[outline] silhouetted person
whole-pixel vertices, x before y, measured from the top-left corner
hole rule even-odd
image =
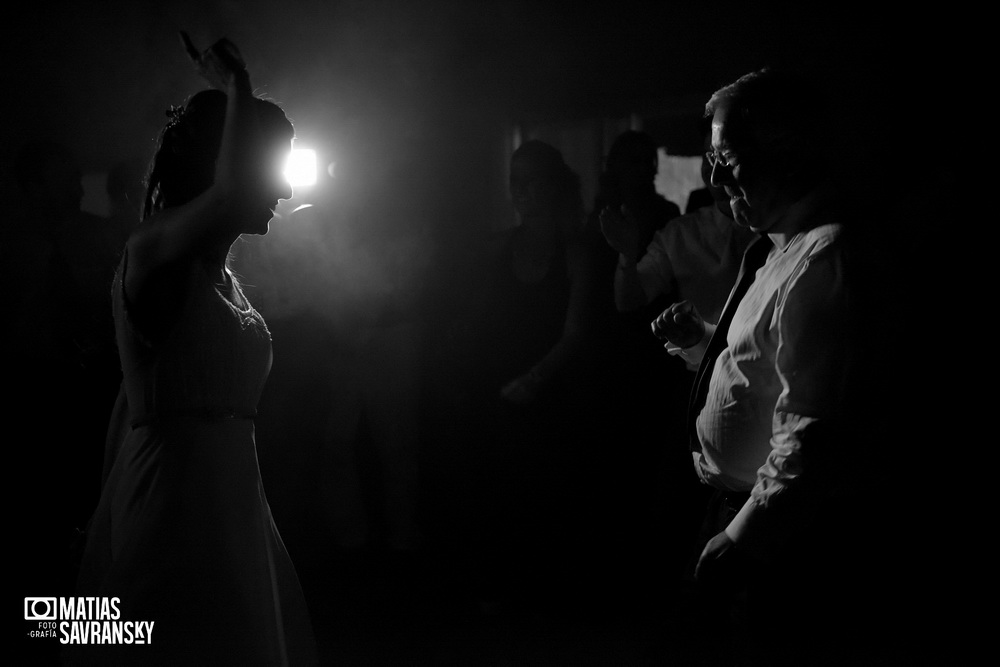
[[[658,148],[654,140],[647,134],[632,129],[621,134],[613,143],[606,160],[605,168],[599,178],[599,188],[592,211],[589,226],[598,229],[597,217],[606,210],[618,212],[627,211],[637,226],[637,244],[640,258],[656,232],[661,229],[671,220],[681,215],[679,207],[658,193],[655,188],[655,179],[659,168]]]
[[[427,249],[419,231],[412,229],[387,229],[363,215],[357,215],[360,226],[340,237],[342,261],[351,265],[340,270],[364,274],[350,285],[330,288],[342,291],[343,305],[329,314],[336,322],[328,347],[332,363],[332,397],[324,416],[325,438],[321,451],[321,485],[325,515],[329,518],[337,547],[347,550],[387,547],[395,556],[411,557],[424,542],[417,524],[418,483],[421,315],[418,311]],[[404,211],[398,212],[392,223],[411,224]]]
[[[118,596],[122,620],[155,622],[151,641],[143,646],[71,645],[67,656],[75,664],[313,664],[316,656],[305,602],[295,571],[276,528],[262,487],[254,438],[254,414],[271,362],[271,336],[260,314],[250,305],[226,264],[232,243],[242,234],[266,234],[275,205],[292,194],[280,171],[294,132],[280,107],[255,97],[241,57],[232,44],[223,39],[201,54],[184,38],[199,74],[216,88],[193,95],[181,109],[173,109],[151,164],[142,221],[130,238],[114,282],[113,303],[127,406],[121,405],[110,430],[124,434],[90,525],[78,582],[78,596]]]
[[[603,219],[627,217],[631,234],[629,256],[637,260],[643,256],[654,237],[670,227],[669,222],[681,215],[678,207],[655,191],[655,179],[658,172],[658,149],[654,140],[646,133],[631,130],[623,133],[615,140],[607,157],[605,168],[599,178],[599,190],[587,222],[588,241],[594,245],[594,253],[597,258],[597,300],[606,332],[615,342],[605,346],[603,353],[614,369],[607,382],[618,384],[621,380],[613,377],[617,371],[623,372],[642,395],[654,391],[661,374],[654,368],[661,356],[649,340],[645,326],[666,304],[650,298],[647,303],[617,309],[622,313],[631,313],[630,317],[612,316],[615,300],[610,290],[617,279],[618,253],[604,242],[601,229]],[[647,369],[651,372],[647,377],[640,377]]]
[[[579,181],[556,148],[535,139],[518,147],[510,161],[510,193],[518,225],[499,234],[488,249],[475,252],[469,275],[458,275],[452,326],[441,341],[442,374],[449,380],[441,395],[448,406],[443,429],[452,449],[451,466],[455,473],[441,483],[455,489],[443,510],[453,518],[454,529],[440,538],[458,551],[472,569],[483,603],[507,612],[524,613],[536,605],[560,604],[579,568],[581,524],[594,518],[584,507],[594,453],[585,439],[593,390],[591,367],[594,347],[593,310],[593,254],[584,239]]]

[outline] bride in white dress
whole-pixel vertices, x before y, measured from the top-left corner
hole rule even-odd
[[[112,428],[123,435],[90,527],[78,582],[78,595],[118,597],[122,621],[154,621],[149,644],[128,646],[76,646],[66,657],[71,664],[205,664],[276,665],[316,663],[316,651],[304,597],[294,568],[275,525],[262,487],[254,440],[254,411],[272,362],[270,333],[226,265],[231,244],[242,234],[266,234],[277,201],[292,194],[280,171],[294,132],[280,107],[253,96],[242,57],[226,39],[198,53],[184,34],[189,56],[213,88],[194,95],[182,109],[172,109],[150,170],[143,220],[130,238],[113,286],[113,305],[128,408],[115,412]]]

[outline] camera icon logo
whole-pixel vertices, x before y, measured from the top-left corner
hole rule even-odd
[[[25,597],[25,620],[32,621],[50,621],[57,620],[58,610],[57,599],[54,597]]]

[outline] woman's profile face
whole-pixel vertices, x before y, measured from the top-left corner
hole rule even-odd
[[[291,198],[293,194],[291,186],[283,173],[291,147],[291,139],[282,136],[269,138],[261,143],[257,157],[257,184],[252,193],[244,233],[257,234],[266,234],[279,201]]]
[[[548,176],[538,164],[528,159],[522,158],[514,158],[511,163],[510,184],[510,194],[515,209],[520,216],[528,217],[550,214],[554,196],[552,184]]]

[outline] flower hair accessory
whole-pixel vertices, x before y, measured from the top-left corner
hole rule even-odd
[[[184,106],[176,106],[172,105],[166,110],[165,114],[168,118],[167,128],[172,128],[178,125],[181,121],[186,110]]]

